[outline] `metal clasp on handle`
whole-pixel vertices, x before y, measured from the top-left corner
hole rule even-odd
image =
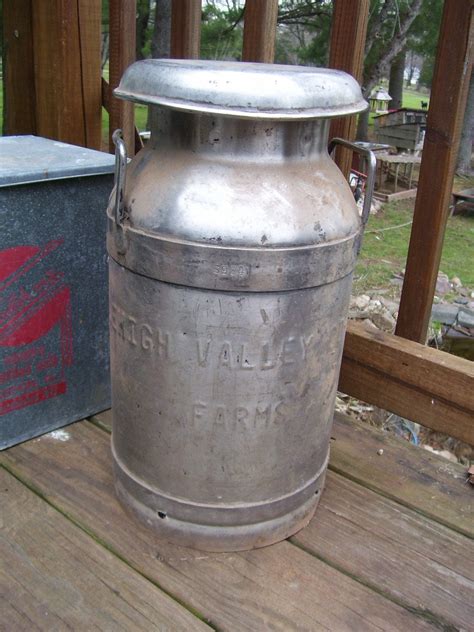
[[[112,138],[115,148],[115,192],[114,217],[116,225],[121,227],[121,223],[124,217],[124,195],[127,161],[127,152],[125,143],[122,134],[122,130],[118,129],[113,132]]]
[[[344,139],[338,138],[333,138],[330,142],[328,148],[329,155],[331,154],[336,145],[340,145],[366,157],[368,165],[366,185],[365,186],[364,201],[361,219],[361,228],[357,252],[359,254],[362,244],[363,233],[369,217],[375,183],[376,169],[376,158],[374,152],[368,149],[361,147],[355,143],[350,142]]]

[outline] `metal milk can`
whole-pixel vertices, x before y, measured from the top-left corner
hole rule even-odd
[[[128,165],[122,139],[116,134],[116,184],[108,211],[108,251],[110,255],[110,311],[113,423],[112,445],[117,493],[122,503],[146,524],[170,541],[210,551],[243,550],[267,545],[290,536],[310,521],[320,497],[328,461],[330,433],[354,266],[362,226],[349,185],[327,153],[329,118],[353,114],[367,108],[357,83],[350,75],[333,70],[248,63],[177,60],[147,60],[134,63],[126,72],[115,95],[156,107],[150,141]]]

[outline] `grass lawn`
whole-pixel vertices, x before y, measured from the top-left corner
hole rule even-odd
[[[402,106],[408,108],[421,109],[421,101],[428,102],[429,105],[429,93],[418,91],[411,88],[410,89],[404,88],[403,93],[403,97]],[[369,126],[373,126],[373,120],[376,115],[375,113],[370,113],[369,118]]]
[[[403,107],[421,109],[421,101],[429,103],[430,97],[429,93],[424,92],[420,92],[413,89],[406,89],[405,87],[403,94]]]
[[[390,279],[405,268],[413,214],[414,200],[403,200],[384,205],[380,213],[369,218],[363,245],[356,268],[353,294],[359,294],[382,288],[390,287]],[[440,269],[450,277],[456,276],[460,278],[464,286],[474,289],[474,266],[472,262],[472,254],[474,250],[474,216],[454,216],[449,218],[446,230]],[[458,189],[474,186],[474,178],[465,178],[462,183],[457,181]],[[400,290],[397,286],[392,286],[394,295]]]

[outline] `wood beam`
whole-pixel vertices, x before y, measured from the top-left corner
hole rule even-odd
[[[333,9],[329,63],[329,67],[349,73],[360,83],[362,82],[364,52],[369,12],[369,0],[335,0]],[[351,141],[355,139],[356,131],[356,116],[333,119],[330,130],[330,138],[341,137]],[[349,177],[352,159],[352,151],[337,146],[335,160],[345,177]]]
[[[273,63],[275,51],[275,43],[278,9],[278,0],[247,0],[245,4],[244,17],[244,29],[243,40],[242,61],[253,62]]]
[[[124,72],[129,65],[135,61],[136,49],[136,0],[110,0],[109,11],[109,131],[109,149],[112,154],[115,150],[112,140],[112,135],[115,130],[121,128],[129,156],[134,155],[135,141],[134,106],[132,102],[122,100],[113,96],[113,90],[117,87]]]
[[[36,109],[34,67],[31,0],[18,0],[14,2],[8,1],[3,3],[3,61],[4,83],[4,108],[3,135],[12,135],[36,134]]]
[[[178,59],[199,59],[200,53],[201,13],[202,9],[200,0],[172,0],[171,28],[170,57]]]
[[[474,363],[467,360],[366,326],[361,323],[349,321],[346,336],[339,385],[341,391],[435,430],[474,444]]]
[[[472,16],[473,0],[445,0],[433,80],[416,201],[405,275],[396,330],[397,335],[423,343],[426,339],[442,249],[452,188],[455,165],[472,64],[473,31]]]
[[[102,18],[101,1],[93,0],[78,0],[77,5],[78,14],[79,48],[81,75],[82,102],[85,131],[85,143],[88,148],[101,149],[102,139],[101,84],[101,22]]]
[[[100,41],[101,13],[99,0],[35,0],[32,4],[32,44],[34,64],[35,107],[36,131],[38,135],[78,145],[94,148],[100,148],[101,118],[100,56]]]

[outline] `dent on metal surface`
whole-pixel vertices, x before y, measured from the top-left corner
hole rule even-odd
[[[187,77],[186,84],[175,84],[175,95],[188,102],[205,72],[217,82],[212,99],[231,98],[222,87],[227,71],[232,84],[233,118],[202,112],[157,111],[150,142],[127,168],[123,221],[115,223],[113,195],[108,214],[108,248],[110,255],[110,313],[113,414],[113,452],[117,494],[128,509],[162,536],[184,545],[210,550],[237,550],[263,546],[287,537],[305,525],[314,513],[325,479],[330,433],[360,221],[349,187],[327,153],[328,120],[303,120],[316,114],[309,96],[315,73],[272,70],[272,78],[300,85],[300,108],[308,108],[301,120],[248,120],[244,105],[249,89],[258,101],[255,85],[236,78],[237,68],[205,63],[174,62],[164,68]],[[135,74],[136,97],[142,99],[141,88],[159,90],[160,63],[142,66],[145,75]],[[287,108],[284,95],[272,95],[276,105]],[[339,92],[333,92],[331,104],[336,107]]]

